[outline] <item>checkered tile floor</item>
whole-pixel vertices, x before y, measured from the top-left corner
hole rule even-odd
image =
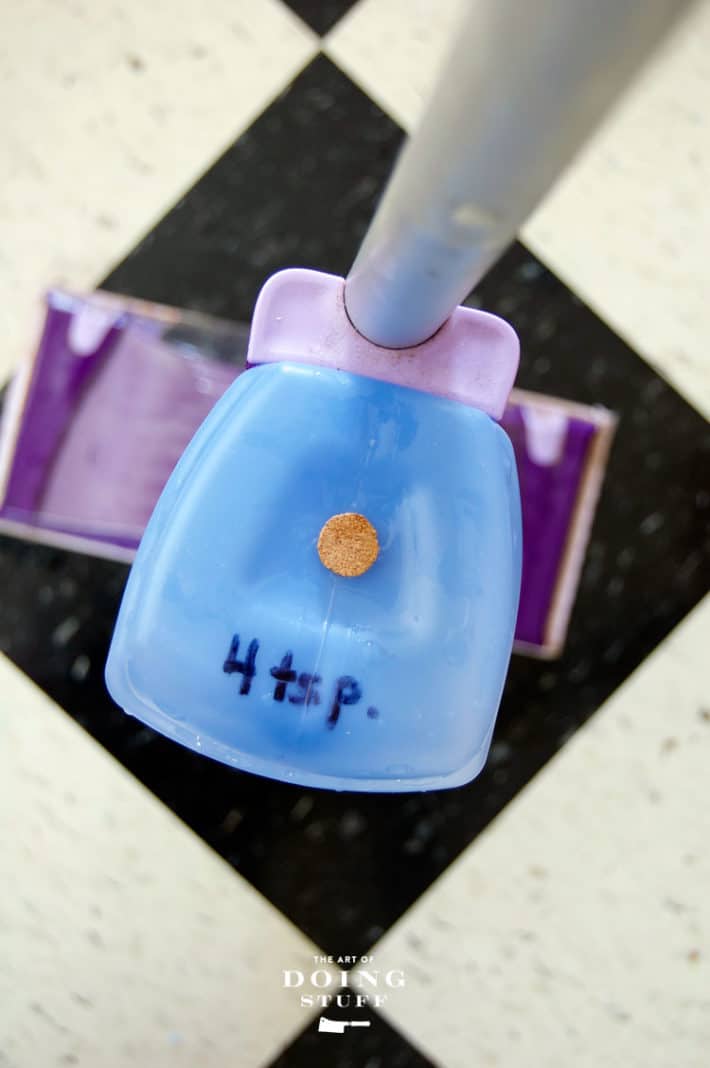
[[[47,1065],[360,1066],[702,1066],[710,1046],[710,947],[707,924],[710,710],[702,665],[710,631],[709,573],[710,469],[707,270],[710,169],[709,93],[710,1],[693,7],[471,299],[511,320],[524,345],[519,385],[615,409],[621,419],[565,654],[551,665],[514,657],[488,768],[470,787],[440,794],[366,797],[307,791],[230,771],[159,738],[115,709],[103,687],[103,664],[126,572],[122,566],[2,538],[0,546],[0,867],[0,1065],[25,1068]],[[4,376],[32,342],[38,294],[47,283],[108,289],[246,320],[262,281],[280,266],[303,265],[346,274],[406,129],[413,126],[458,12],[456,0],[204,0],[200,5],[128,0],[86,7],[74,0],[9,0],[0,14],[1,123],[5,138],[0,204]],[[365,957],[367,1006],[318,1003],[341,988],[339,958]],[[369,1025],[319,1032],[319,1017]]]

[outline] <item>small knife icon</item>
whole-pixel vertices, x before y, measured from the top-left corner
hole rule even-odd
[[[319,1020],[318,1032],[338,1034],[344,1034],[346,1027],[370,1027],[370,1020],[341,1021],[331,1020],[325,1017],[321,1016]]]

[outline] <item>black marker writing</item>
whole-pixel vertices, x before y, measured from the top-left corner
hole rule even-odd
[[[320,687],[323,681],[320,673],[298,672],[293,666],[294,654],[289,649],[283,656],[279,664],[270,668],[269,674],[275,681],[271,699],[281,704],[288,698],[290,704],[298,706],[321,705]],[[244,660],[239,660],[240,634],[234,634],[223,667],[224,673],[231,675],[236,673],[242,676],[239,693],[244,696],[250,694],[252,682],[257,673],[256,661],[261,642],[255,638],[249,643]],[[343,675],[336,680],[333,695],[325,722],[326,728],[331,729],[338,723],[342,708],[360,702],[363,690],[360,684],[353,676]],[[372,705],[365,710],[369,719],[379,718],[379,710]]]
[[[298,676],[298,685],[302,692],[298,694],[289,695],[289,701],[294,704],[316,705],[320,704],[320,696],[317,687],[322,681],[321,676],[317,674],[301,673]]]
[[[283,702],[288,684],[295,681],[297,677],[296,671],[292,670],[293,654],[289,650],[283,657],[279,666],[270,668],[271,676],[278,680],[273,693],[273,699],[278,702]]]
[[[332,705],[326,722],[328,727],[332,729],[337,724],[340,714],[342,705],[351,705],[355,704],[360,700],[362,693],[359,683],[351,676],[342,676],[336,681],[335,693]]]
[[[249,695],[252,680],[256,673],[256,657],[259,647],[259,640],[253,639],[249,644],[245,661],[237,660],[239,650],[240,640],[238,634],[234,634],[232,639],[227,657],[223,664],[223,671],[227,674],[241,673],[242,677],[240,689],[240,695]]]

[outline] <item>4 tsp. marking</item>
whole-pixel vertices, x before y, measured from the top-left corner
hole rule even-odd
[[[279,663],[269,668],[269,674],[274,681],[272,700],[278,703],[288,703],[299,706],[314,706],[322,704],[321,689],[323,681],[319,674],[297,671],[293,665],[293,652],[289,650],[281,658]],[[261,642],[255,638],[250,641],[243,659],[239,660],[240,634],[234,634],[223,667],[224,674],[241,674],[239,694],[245,696],[250,693],[252,681],[257,674],[256,662]],[[338,677],[330,691],[331,695],[325,720],[326,728],[333,729],[338,722],[343,707],[359,704],[362,697],[362,686],[353,676],[343,675]],[[373,705],[367,708],[367,718],[376,719],[380,713]]]

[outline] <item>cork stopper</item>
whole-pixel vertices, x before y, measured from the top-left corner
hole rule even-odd
[[[336,574],[346,577],[354,577],[364,574],[376,561],[379,551],[379,545],[376,531],[367,518],[358,513],[345,513],[332,516],[324,525],[320,532],[317,545],[319,557],[324,566]]]

